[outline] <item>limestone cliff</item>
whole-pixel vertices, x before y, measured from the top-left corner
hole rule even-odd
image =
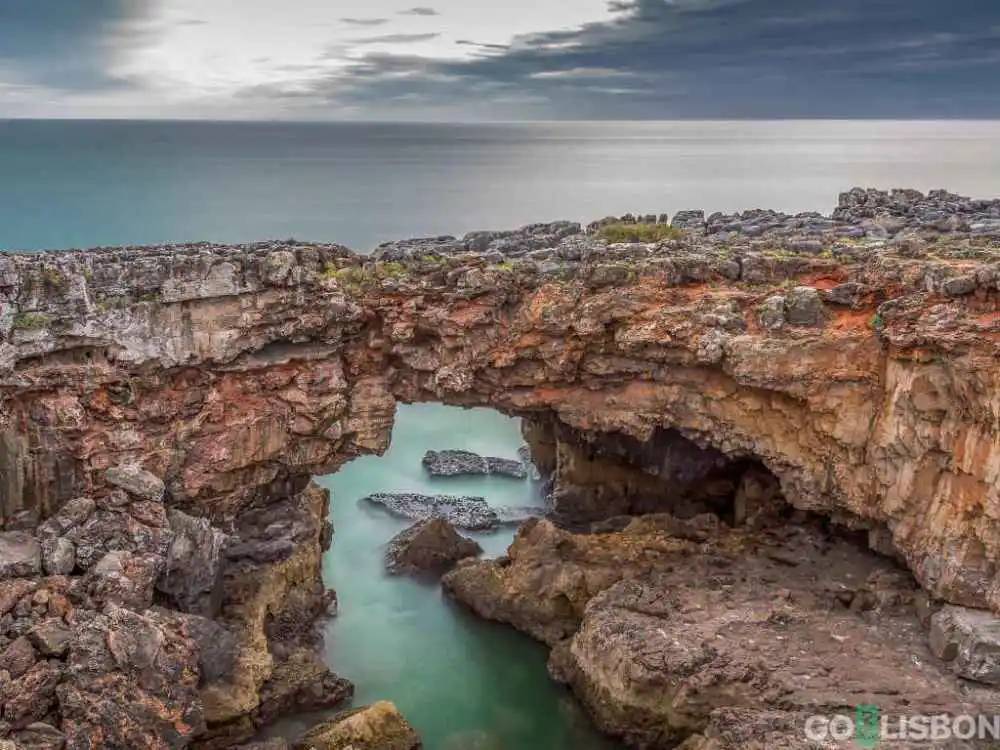
[[[222,724],[259,710],[263,687],[276,669],[269,626],[289,599],[316,614],[320,519],[265,532],[268,509],[276,502],[302,503],[306,477],[387,447],[396,401],[433,400],[553,419],[584,434],[607,433],[645,444],[667,431],[730,459],[760,461],[779,479],[788,502],[869,530],[875,547],[901,555],[925,589],[944,601],[1000,611],[1000,240],[1000,201],[976,201],[945,193],[854,191],[845,194],[831,217],[752,211],[730,216],[680,212],[656,242],[610,243],[599,222],[585,230],[571,222],[388,244],[367,257],[335,245],[280,243],[131,248],[0,256],[0,509],[6,529],[30,529],[77,497],[104,497],[107,469],[134,462],[165,481],[167,505],[237,537],[226,546],[216,615],[239,635],[237,688],[205,701]],[[252,594],[232,568],[249,558],[291,583],[279,591],[265,582]],[[239,548],[239,537],[249,524],[258,546]]]

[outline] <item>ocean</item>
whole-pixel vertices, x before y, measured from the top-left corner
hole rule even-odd
[[[667,213],[690,208],[730,211],[757,207],[830,212],[839,192],[854,186],[945,188],[976,196],[1000,195],[1000,121],[885,122],[847,121],[578,122],[515,124],[460,124],[268,123],[0,120],[0,248],[28,250],[208,240],[226,242],[289,238],[337,242],[365,252],[385,240],[519,226],[527,223],[564,219],[584,221],[624,212]]]

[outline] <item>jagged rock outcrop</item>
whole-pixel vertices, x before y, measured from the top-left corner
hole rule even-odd
[[[447,590],[482,616],[509,623],[552,646],[548,668],[554,677],[569,684],[602,729],[640,748],[703,747],[808,747],[801,730],[809,714],[834,715],[846,701],[878,704],[885,715],[992,713],[1000,707],[1000,694],[988,686],[958,680],[931,653],[914,605],[920,594],[910,575],[884,558],[859,549],[852,540],[832,534],[814,519],[776,520],[761,529],[727,527],[712,515],[680,520],[664,513],[634,518],[620,532],[578,533],[558,528],[546,519],[523,526],[505,559],[462,562],[442,580]],[[736,716],[741,717],[743,734],[715,737]]]
[[[452,524],[442,518],[434,518],[420,521],[396,535],[388,543],[385,557],[387,570],[394,573],[411,572],[443,572],[462,559],[478,555],[483,550],[478,543],[458,534]]]
[[[239,643],[231,677],[199,688],[209,733],[255,727],[269,680],[308,638],[295,626],[325,609],[318,560],[325,538],[322,502],[306,486],[309,474],[332,471],[351,458],[386,449],[395,401],[435,400],[551,419],[582,434],[615,433],[645,445],[667,431],[731,461],[759,461],[779,480],[784,497],[796,507],[846,521],[901,558],[931,596],[955,605],[1000,611],[1000,366],[1000,202],[935,193],[856,191],[845,194],[832,217],[753,210],[728,216],[681,212],[656,242],[610,243],[601,232],[564,222],[511,231],[392,243],[365,257],[335,245],[292,243],[100,249],[83,252],[0,255],[0,509],[4,532],[35,534],[42,574],[80,577],[96,600],[146,599],[150,576],[158,580],[175,534],[168,511],[180,511],[231,537],[222,550],[219,592],[212,574],[193,589],[161,591],[170,605],[217,613]],[[32,678],[43,696],[61,679],[46,665]],[[75,498],[89,498],[97,507],[78,521]],[[36,570],[31,544],[16,564]],[[291,682],[276,692],[295,695]]]
[[[372,705],[352,710],[309,729],[294,746],[296,750],[418,750],[423,746],[418,735],[392,702],[382,701]]]
[[[243,514],[232,540],[206,521],[163,506],[163,484],[149,473],[125,465],[108,472],[110,489],[100,498],[79,497],[69,501],[33,531],[2,532],[7,542],[0,552],[9,575],[0,581],[0,736],[10,736],[22,746],[82,748],[184,748],[197,741],[205,746],[228,746],[284,711],[332,706],[350,696],[351,684],[334,676],[317,656],[311,625],[329,600],[318,579],[327,496],[312,484],[285,501]],[[172,608],[155,605],[166,594]],[[29,549],[32,565],[23,564]]]

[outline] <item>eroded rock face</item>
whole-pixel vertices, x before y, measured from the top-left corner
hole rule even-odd
[[[574,533],[540,520],[521,529],[506,559],[464,562],[442,579],[447,590],[482,616],[507,622],[552,646],[549,668],[554,677],[569,684],[602,729],[632,746],[645,748],[698,747],[804,747],[803,728],[807,715],[838,713],[846,700],[879,704],[884,715],[993,712],[1000,704],[998,692],[955,679],[946,664],[933,657],[914,606],[917,587],[906,571],[807,520],[755,529],[731,528],[707,517],[677,519],[664,514],[635,518],[620,532]],[[737,718],[743,723],[738,732],[729,724]]]
[[[62,591],[39,580],[79,579],[89,603],[148,600],[147,563],[163,574],[176,533],[168,513],[177,510],[231,536],[220,549],[221,593],[212,596],[211,553],[206,580],[160,592],[177,606],[214,611],[237,640],[231,676],[199,687],[209,736],[249,736],[262,716],[261,697],[273,674],[309,640],[300,624],[325,609],[318,559],[329,530],[307,477],[387,447],[395,402],[431,400],[549,418],[582,434],[620,435],[644,446],[669,431],[728,460],[758,460],[778,478],[784,497],[799,509],[846,519],[900,557],[933,596],[955,605],[1000,611],[1000,431],[998,425],[1000,326],[1000,203],[939,193],[855,191],[844,194],[832,216],[754,210],[731,215],[682,212],[673,218],[679,235],[655,244],[612,244],[570,222],[385,245],[369,258],[335,245],[284,243],[105,249],[57,254],[0,255],[0,516],[6,534],[26,531],[39,545],[0,561],[5,576],[29,570],[30,586]],[[574,580],[559,582],[567,601],[551,602],[545,637],[582,618],[583,597],[595,585],[582,570]],[[31,714],[58,728],[52,695],[62,668],[38,663],[30,669]],[[28,594],[13,592],[14,607]]]

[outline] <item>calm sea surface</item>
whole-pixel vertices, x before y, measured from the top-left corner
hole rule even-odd
[[[0,249],[32,249],[205,240],[226,241],[295,238],[339,242],[364,251],[387,239],[513,226],[556,219],[588,220],[626,211],[657,213],[693,208],[725,211],[756,207],[829,212],[839,191],[854,186],[946,188],[980,197],[1000,195],[1000,122],[896,122],[862,121],[574,123],[474,125],[0,121]]]

